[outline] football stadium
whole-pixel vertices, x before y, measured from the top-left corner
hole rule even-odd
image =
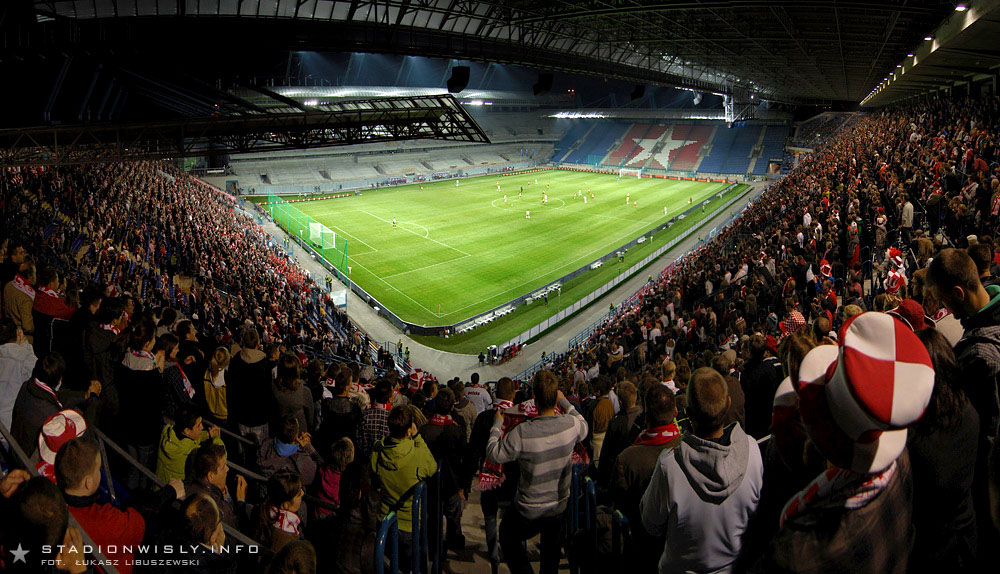
[[[0,128],[0,572],[20,573],[570,574],[995,572],[1000,556],[1000,0],[855,1],[701,0],[696,2],[473,0],[7,0],[0,3],[0,65],[8,81]]]

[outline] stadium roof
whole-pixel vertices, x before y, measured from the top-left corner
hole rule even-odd
[[[927,34],[954,12],[954,0],[824,1],[796,0],[716,0],[653,2],[634,0],[572,1],[538,0],[488,1],[442,0],[20,0],[31,3],[36,19],[73,22],[70,33],[50,33],[43,41],[53,45],[75,42],[108,45],[127,42],[130,49],[143,45],[176,45],[192,38],[272,45],[288,50],[361,51],[432,56],[524,64],[540,68],[590,73],[637,81],[740,94],[755,93],[767,99],[792,102],[859,101]]]
[[[992,83],[996,79],[1000,62],[1000,44],[997,40],[1000,35],[1000,1],[968,3],[965,10],[958,12],[926,36],[919,44],[884,75],[880,82],[862,102],[863,106],[879,106],[964,84]]]

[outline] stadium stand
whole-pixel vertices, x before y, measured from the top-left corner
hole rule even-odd
[[[579,164],[600,163],[610,151],[613,145],[623,137],[629,124],[615,122],[595,122],[595,124],[575,149],[570,152],[563,160],[565,163]]]
[[[772,159],[779,159],[783,160],[785,153],[785,144],[788,134],[788,130],[787,126],[779,126],[769,125],[764,128],[765,130],[763,137],[761,150],[756,159],[752,173],[756,175],[762,175],[767,173],[768,162]]]
[[[732,129],[736,132],[729,152],[720,169],[720,173],[746,173],[749,169],[752,151],[755,146],[759,145],[762,134],[762,126],[747,126]]]
[[[991,511],[972,479],[990,453],[977,447],[996,429],[996,394],[959,390],[958,380],[994,380],[997,367],[984,359],[996,343],[961,344],[963,327],[949,309],[965,313],[965,329],[984,339],[1000,325],[993,305],[997,221],[992,199],[1000,192],[997,99],[982,103],[926,101],[851,121],[711,238],[672,264],[602,321],[579,334],[568,353],[550,356],[517,378],[534,386],[529,401],[512,380],[501,379],[489,390],[473,380],[440,386],[423,372],[405,381],[384,352],[371,357],[371,344],[232,199],[165,164],[135,163],[47,168],[5,168],[2,184],[4,315],[0,322],[4,449],[4,494],[21,525],[33,523],[31,500],[71,514],[99,546],[113,517],[140,516],[161,545],[196,540],[262,545],[253,556],[198,555],[206,571],[258,571],[310,539],[321,566],[389,555],[422,571],[440,573],[450,553],[466,549],[461,502],[476,482],[487,515],[490,495],[514,501],[505,518],[530,528],[564,528],[590,541],[600,520],[613,524],[606,549],[570,547],[566,555],[574,569],[587,560],[627,563],[637,571],[652,571],[676,535],[713,548],[685,558],[689,570],[747,559],[765,571],[815,567],[814,556],[789,555],[786,540],[812,528],[790,501],[809,506],[824,479],[879,492],[862,507],[875,513],[882,535],[862,542],[875,571],[910,562],[973,564],[996,547],[974,552],[970,540],[996,537],[994,526],[972,518]],[[867,458],[808,423],[810,393],[796,395],[777,357],[794,377],[819,363],[820,378],[835,361],[841,336],[873,355],[895,357],[920,408],[892,410],[893,425],[910,428],[907,442],[879,444],[881,458]],[[722,510],[693,492],[674,492],[655,482],[681,469],[653,470],[663,448],[700,448],[721,432],[743,466],[726,508],[746,526],[692,537],[688,530]],[[565,438],[545,452],[568,477],[556,488],[538,488],[534,451],[509,449],[540,436]],[[666,531],[667,545],[655,537],[679,495],[695,506],[682,532]],[[961,284],[970,290],[966,300],[941,302],[922,287],[929,276],[936,285]],[[497,541],[508,561],[518,562],[521,530],[505,525]],[[722,139],[740,153],[745,141],[766,142],[766,130],[760,126]],[[961,488],[905,496],[906,488],[941,479]],[[518,489],[552,510],[533,517],[516,500]],[[359,496],[374,496],[375,524],[354,513]],[[823,546],[825,565],[855,565],[855,558]],[[478,408],[469,397],[482,394],[509,409],[499,425],[489,400]],[[503,490],[492,490],[516,461],[522,476]],[[836,503],[832,519],[852,521],[859,509]],[[28,529],[3,534],[5,549],[27,541]],[[560,555],[548,535],[542,541],[543,564]],[[803,458],[804,431],[822,456]],[[940,548],[943,525],[963,525],[947,531],[958,543]],[[390,510],[388,499],[408,492],[413,500]],[[881,151],[902,149],[900,160],[887,164]],[[760,488],[780,475],[790,482],[778,489]],[[621,479],[624,469],[636,470],[636,484]],[[416,459],[396,458],[400,445]],[[599,503],[617,513],[601,518]],[[100,509],[105,522],[87,522]]]
[[[583,121],[576,121],[564,134],[560,140],[555,144],[553,160],[557,162],[567,161],[566,156],[582,142],[587,134],[596,124],[595,122]]]

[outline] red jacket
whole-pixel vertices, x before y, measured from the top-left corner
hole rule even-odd
[[[133,553],[124,553],[122,546],[137,546],[142,542],[145,529],[144,519],[139,512],[132,508],[121,510],[110,504],[94,504],[87,506],[77,506],[69,505],[69,510],[80,525],[101,548],[106,558],[114,562],[120,574],[132,574]],[[117,546],[117,552],[108,552],[109,546]]]
[[[77,309],[66,304],[64,300],[47,292],[49,290],[36,289],[36,293],[33,305],[33,309],[39,313],[60,319],[69,320]]]

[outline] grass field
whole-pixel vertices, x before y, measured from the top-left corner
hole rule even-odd
[[[462,180],[457,187],[454,180],[376,190],[353,197],[293,204],[298,209],[345,237],[352,279],[405,321],[428,326],[454,324],[541,287],[611,251],[664,222],[664,205],[671,217],[717,194],[726,184],[650,179],[625,178],[584,172],[548,171],[502,177],[484,177]],[[472,332],[446,339],[435,337],[419,338],[428,345],[456,352],[477,352],[487,345],[511,338],[557,312],[551,296],[548,307],[536,302]],[[600,269],[586,272],[563,285],[562,306],[571,304],[614,276],[617,266],[610,263]],[[654,249],[702,219],[698,212],[655,236]],[[650,252],[649,242],[631,249],[623,267],[630,266]],[[575,196],[581,188],[587,196],[587,203]],[[542,192],[547,186],[548,203],[542,204]],[[639,206],[625,205],[626,194]],[[398,227],[390,225],[395,216]]]

